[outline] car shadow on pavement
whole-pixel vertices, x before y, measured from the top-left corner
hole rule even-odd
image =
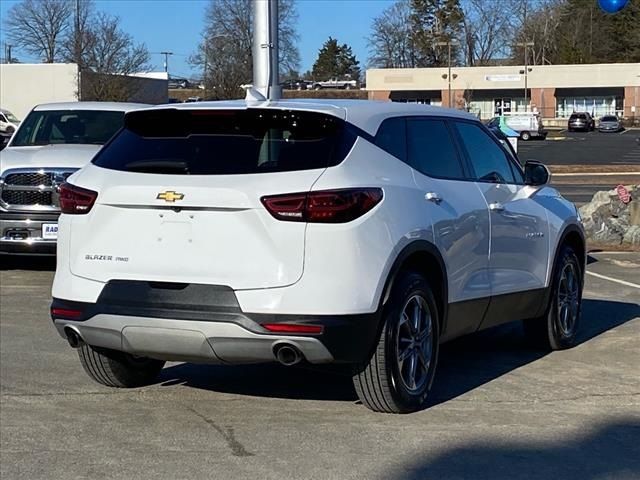
[[[212,366],[185,363],[164,368],[159,382],[165,386],[180,384],[190,387],[219,392],[262,397],[343,401],[355,401],[357,398],[351,382],[349,369],[345,367],[286,367],[275,364],[243,366]],[[509,324],[466,336],[442,346],[436,378],[430,397],[430,406],[453,399],[518,368],[544,357],[546,352],[534,349],[526,342],[520,322]],[[640,315],[640,307],[634,304],[600,300],[584,299],[583,304],[583,314],[578,343],[583,343]]]
[[[39,256],[17,255],[4,255],[0,255],[0,270],[20,270],[43,271],[55,271],[56,265],[56,256]]]
[[[638,478],[640,474],[640,419],[631,417],[624,417],[595,427],[568,438],[531,442],[521,439],[506,438],[496,441],[486,439],[447,449],[442,453],[430,457],[426,451],[423,460],[418,459],[414,464],[403,467],[401,472],[386,474],[381,478],[399,480],[460,479],[523,480],[563,479],[592,480],[606,478]]]

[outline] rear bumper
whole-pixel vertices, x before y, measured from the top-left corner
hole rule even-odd
[[[133,281],[113,281],[106,284],[96,303],[76,302],[54,298],[52,305],[52,318],[59,333],[65,338],[64,328],[71,327],[88,344],[160,359],[232,364],[269,362],[275,360],[273,349],[279,344],[285,342],[296,346],[309,363],[358,363],[367,359],[377,339],[380,312],[350,315],[305,315],[249,313],[241,310],[234,291],[227,287],[197,284],[163,284]],[[287,324],[323,327],[319,334],[286,333],[274,333],[264,328],[265,324]]]

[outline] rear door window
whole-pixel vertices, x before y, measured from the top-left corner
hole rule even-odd
[[[355,131],[339,118],[315,112],[267,109],[225,110],[188,110],[165,109],[129,113],[125,120],[125,128],[95,157],[93,164],[115,170],[167,174],[219,175],[277,172],[325,168],[341,162],[355,141]]]
[[[407,118],[408,163],[417,170],[426,175],[438,178],[453,179],[464,179],[465,175],[454,143],[445,120],[437,119],[415,118]]]

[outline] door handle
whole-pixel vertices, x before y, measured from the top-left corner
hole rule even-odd
[[[438,193],[434,192],[427,192],[425,195],[425,199],[434,203],[439,204],[442,200]]]
[[[504,211],[505,209],[504,205],[499,202],[494,202],[489,204],[489,208],[491,211],[500,212]]]

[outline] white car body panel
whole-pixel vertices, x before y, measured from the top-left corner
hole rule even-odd
[[[88,163],[99,150],[103,146],[99,145],[76,145],[59,144],[55,145],[20,147],[13,147],[9,146],[0,152],[0,176],[7,170],[18,168],[36,169],[47,168],[72,168],[79,169]]]

